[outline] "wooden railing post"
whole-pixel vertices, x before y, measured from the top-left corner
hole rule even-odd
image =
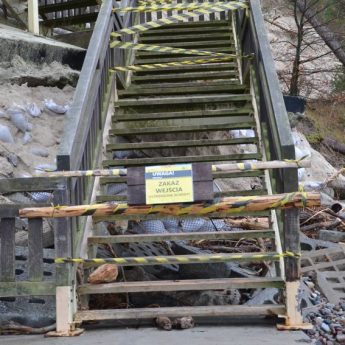
[[[72,267],[71,263],[66,265],[56,265],[56,332],[60,335],[70,335],[74,330],[73,317],[76,310],[75,280],[72,275]],[[55,228],[55,245],[56,257],[73,257],[72,249],[73,239],[72,235],[70,219],[64,218],[56,219],[54,224]],[[67,181],[61,189],[55,192],[54,201],[54,205],[68,205],[70,199],[69,192],[67,188]]]

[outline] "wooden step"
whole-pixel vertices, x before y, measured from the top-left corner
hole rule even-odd
[[[170,42],[167,44],[162,43],[158,45],[163,47],[166,46],[180,48],[190,49],[194,49],[207,50],[212,49],[215,47],[221,47],[225,49],[226,48],[235,50],[235,48],[234,43],[229,39],[225,39],[227,40],[221,40],[199,41],[195,41],[197,40],[190,41],[184,40],[186,41],[178,42]]]
[[[242,95],[222,95],[200,96],[178,97],[147,98],[143,98],[136,100],[130,99],[124,100],[120,100],[116,102],[115,107],[125,107],[129,106],[131,107],[135,106],[156,105],[161,105],[184,104],[201,104],[210,103],[214,104],[218,102],[220,103],[246,101],[251,101],[251,94],[244,94]]]
[[[134,75],[132,78],[133,82],[134,82],[138,85],[144,82],[160,83],[161,82],[172,82],[177,81],[177,82],[193,80],[200,80],[198,81],[207,80],[228,80],[231,82],[238,82],[238,71],[227,72],[223,71],[220,72],[216,71],[210,71],[212,72],[204,71],[205,72],[199,71],[201,72],[185,73],[175,73],[177,74],[172,73],[168,74],[169,73],[161,74],[153,73],[151,74],[147,73],[144,75]]]
[[[74,9],[81,8],[85,8],[88,6],[95,6],[99,5],[97,0],[67,0],[69,1],[43,5],[39,6],[39,12],[40,14],[44,14],[61,11]]]
[[[137,57],[144,58],[149,58],[170,57],[191,56],[199,56],[201,55],[193,54],[186,54],[169,52],[149,51],[138,51],[136,55]],[[193,49],[204,50],[209,52],[213,52],[230,54],[234,54],[237,52],[236,51],[235,47],[223,46],[225,47],[210,47],[206,49],[194,48],[193,46]],[[185,47],[183,48],[187,48],[189,47]]]
[[[117,94],[122,98],[123,97],[135,96],[148,95],[154,96],[161,95],[196,94],[207,93],[243,93],[246,89],[245,85],[227,84],[222,85],[208,85],[177,87],[153,88],[146,88],[142,87],[130,88],[126,90],[121,91],[120,89]]]
[[[140,33],[140,37],[145,38],[161,36],[166,37],[171,37],[177,35],[183,35],[187,34],[202,35],[211,32],[215,35],[225,33],[232,33],[232,28],[228,24],[224,26],[220,26],[198,27],[192,27],[172,28],[162,27],[164,28],[151,29],[145,32]]]
[[[214,290],[243,289],[255,289],[271,287],[283,289],[285,285],[284,281],[280,278],[225,278],[221,279],[204,279],[186,280],[150,281],[118,282],[106,284],[86,284],[78,287],[78,293],[82,295],[89,294],[96,294],[139,293],[156,292],[163,291],[168,292],[175,291],[191,291]]]
[[[109,144],[105,147],[107,151],[136,150],[145,149],[162,149],[171,148],[194,147],[198,147],[221,146],[233,145],[246,144],[257,144],[258,138],[254,137],[252,138],[224,139],[220,140],[205,139],[197,140],[191,140],[169,141],[148,142],[132,143],[121,143]]]
[[[250,115],[253,113],[253,109],[249,106],[247,107],[230,108],[222,109],[206,110],[206,109],[179,111],[174,111],[154,112],[150,113],[148,112],[144,113],[124,114],[118,111],[113,115],[112,120],[113,122],[122,121],[152,120],[166,119],[191,118],[219,117],[223,116],[228,117],[240,115]]]
[[[176,57],[174,56],[166,58],[148,59],[141,59],[137,56],[135,60],[136,65],[145,63],[149,64],[154,63],[164,63],[168,62],[185,61],[185,60],[190,61],[201,59],[205,59],[216,58],[212,55],[198,56],[194,56],[187,55],[180,57]],[[237,58],[235,56],[234,59],[229,61],[221,62],[217,62],[220,64],[228,63],[229,65],[227,66],[231,67],[238,68],[238,67],[237,63],[233,62],[231,62]],[[214,64],[213,61],[212,64]]]
[[[209,21],[204,21],[186,22],[182,22],[170,24],[165,25],[162,29],[162,27],[158,28],[154,28],[150,29],[150,32],[154,32],[158,30],[167,30],[174,29],[174,30],[182,28],[198,28],[219,27],[231,27],[229,21],[227,20],[211,20]]]
[[[154,134],[177,133],[199,132],[216,131],[223,131],[231,129],[252,129],[255,125],[254,121],[252,122],[235,123],[227,124],[218,124],[214,125],[210,124],[206,125],[177,126],[173,126],[167,127],[166,126],[160,127],[136,128],[130,128],[110,129],[109,133],[111,136],[118,135],[141,135]]]
[[[221,117],[190,118],[168,119],[145,120],[131,121],[127,121],[123,122],[119,121],[115,122],[112,127],[115,130],[123,129],[130,130],[142,130],[143,134],[147,128],[151,128],[166,127],[169,129],[178,127],[183,128],[189,126],[197,126],[202,127],[212,125],[219,125],[224,127],[222,128],[227,128],[227,126],[232,125],[247,123],[251,123],[251,126],[254,127],[254,118],[251,116],[239,115],[241,116]],[[196,129],[197,132],[201,130]],[[186,132],[182,130],[181,132]]]
[[[258,153],[250,153],[246,154],[236,154],[214,155],[192,156],[163,157],[141,158],[125,159],[103,160],[103,167],[108,168],[108,167],[125,166],[156,165],[172,164],[183,163],[208,162],[220,162],[239,161],[246,160],[261,159],[261,155]]]
[[[62,25],[72,25],[84,23],[94,22],[97,20],[98,14],[99,13],[86,13],[86,14],[71,16],[64,18],[60,18],[44,20],[43,19],[42,24],[48,27],[56,27]]]
[[[256,316],[260,316],[285,315],[286,309],[284,305],[256,305],[252,306],[242,305],[220,306],[207,306],[185,307],[138,308],[128,309],[116,309],[96,310],[78,311],[75,315],[74,322],[105,320],[124,320],[153,319],[159,316],[176,317],[181,317],[193,315],[193,317],[208,317],[212,316],[221,317]]]
[[[131,90],[136,90],[149,89],[153,88],[156,89],[163,88],[186,87],[207,86],[211,86],[230,85],[228,84],[235,85],[236,88],[242,85],[237,81],[221,80],[206,80],[208,81],[200,80],[192,80],[190,81],[175,82],[157,83],[144,83],[137,85],[139,84],[131,84],[130,89]]]
[[[202,35],[193,33],[175,34],[167,37],[167,36],[162,35],[156,36],[141,36],[139,37],[139,41],[143,43],[155,43],[164,44],[168,45],[168,42],[183,41],[183,42],[201,40],[199,41],[210,39],[214,40],[231,39],[231,34],[228,30],[228,32],[224,32],[216,33],[215,32],[209,33],[203,33]]]
[[[229,178],[233,179],[235,178],[256,177],[264,177],[262,171],[245,171],[241,172],[232,173],[228,172],[214,172],[212,173],[213,177],[213,179],[220,179]],[[113,176],[115,177],[100,177],[100,183],[101,185],[112,184],[127,183],[127,177],[117,177]]]
[[[262,188],[264,189],[246,190],[230,191],[218,192],[214,193],[214,198],[221,197],[245,196],[267,195],[268,193],[267,189]],[[124,202],[128,199],[126,195],[119,196],[121,195],[99,195],[95,198],[97,203],[110,202]],[[245,215],[251,216],[253,215],[257,217],[261,216],[265,217],[271,215],[267,212],[259,212],[261,213],[255,212],[257,213],[249,213]],[[155,216],[150,217],[142,217],[139,219],[155,219]],[[213,216],[208,216],[208,218],[219,218],[219,216],[215,215]],[[138,216],[132,216],[133,219],[138,220]],[[245,216],[242,212],[240,216]],[[122,216],[117,216],[119,220]],[[130,217],[125,219],[131,219]],[[231,215],[228,216],[231,217]]]

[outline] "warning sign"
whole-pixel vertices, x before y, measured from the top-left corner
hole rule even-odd
[[[157,166],[145,167],[145,174],[146,196],[146,204],[161,204],[185,202],[194,202],[193,182],[192,164],[178,164],[180,165]]]

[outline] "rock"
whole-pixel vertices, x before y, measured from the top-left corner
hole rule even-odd
[[[172,327],[175,329],[189,329],[194,327],[195,325],[194,319],[190,316],[186,316],[188,317],[176,318],[177,319],[173,320]]]
[[[27,112],[33,117],[37,117],[41,115],[41,113],[42,113],[40,108],[34,103],[30,103],[26,108]]]
[[[321,329],[326,332],[329,333],[331,332],[331,330],[328,324],[324,322],[321,324]]]
[[[45,99],[44,102],[45,107],[49,110],[57,114],[62,115],[66,113],[68,109],[68,106],[62,106],[57,104],[51,99]]]
[[[13,153],[8,153],[6,156],[7,159],[9,163],[10,163],[15,167],[19,166],[18,165],[18,157]]]
[[[0,163],[1,171],[0,173],[2,177],[8,177],[12,175],[13,173],[13,166],[8,162],[6,158],[2,157],[0,157]]]
[[[172,330],[172,321],[167,317],[158,317],[154,320],[155,322],[155,326],[156,324],[157,328],[162,329],[168,331]]]
[[[345,334],[338,334],[336,337],[337,342],[339,342],[341,344],[345,344]]]
[[[41,172],[48,171],[46,172],[52,171],[56,171],[57,168],[56,165],[48,164],[41,164],[35,167],[35,169],[36,172]]]
[[[315,284],[311,281],[307,280],[303,282],[307,285],[308,288],[313,289],[315,288]]]
[[[0,124],[0,141],[7,143],[14,143],[14,140],[12,135],[8,127]]]
[[[23,145],[25,145],[32,141],[32,137],[30,133],[28,132],[26,132],[22,138],[21,140]]]
[[[47,157],[49,156],[49,152],[46,148],[42,147],[34,147],[30,149],[30,152],[34,155],[46,158]]]
[[[320,240],[334,242],[336,243],[341,241],[345,241],[345,232],[343,232],[332,230],[320,230],[319,236]]]
[[[32,128],[29,123],[27,119],[23,113],[15,109],[9,109],[8,112],[10,116],[10,119],[14,126],[19,130],[24,133],[27,131],[30,131]]]
[[[88,282],[91,284],[95,284],[110,283],[116,281],[118,274],[118,268],[116,265],[112,264],[104,264],[99,267],[94,271],[92,272],[88,278]]]

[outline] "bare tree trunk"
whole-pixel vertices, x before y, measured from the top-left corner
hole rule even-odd
[[[314,9],[309,5],[308,1],[302,0],[293,0],[296,1],[299,9],[305,16],[309,23],[313,26],[316,31],[324,41],[328,47],[332,50],[335,55],[345,67],[345,51],[343,50],[341,45],[337,39],[335,35],[326,25],[322,24],[318,18]]]

